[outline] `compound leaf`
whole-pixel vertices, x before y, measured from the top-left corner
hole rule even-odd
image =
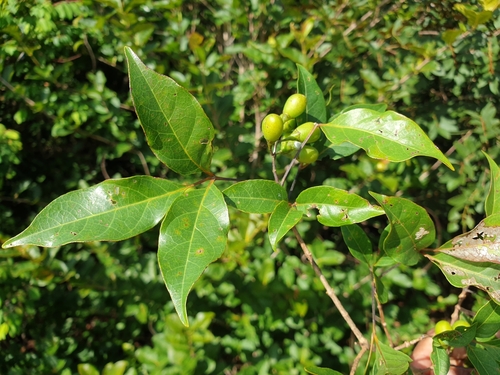
[[[169,77],[161,75],[146,67],[130,48],[126,47],[125,52],[127,59],[129,72],[131,93],[136,111],[146,136],[149,145],[156,157],[174,171],[182,175],[188,175],[201,171],[207,174],[212,175],[209,169],[213,152],[212,147],[212,141],[214,137],[214,128],[198,101],[186,90]]]
[[[371,205],[368,201],[358,195],[348,192],[344,190],[328,186],[317,186],[305,190],[300,193],[296,200],[297,208],[307,213],[311,209],[319,209],[319,214],[316,219],[323,225],[334,227],[349,225],[364,221],[372,217],[382,215],[384,212],[380,207]]]
[[[89,188],[73,191],[59,197],[46,206],[35,218],[29,227],[23,232],[2,244],[4,248],[28,244],[47,247],[54,247],[73,242],[98,241],[117,241],[132,237],[148,230],[157,224],[165,215],[175,198],[185,190],[184,186],[167,180],[146,176],[137,176],[129,178],[105,181]]]
[[[159,239],[158,260],[162,275],[172,299],[175,308],[183,324],[188,326],[188,319],[186,305],[188,295],[192,287],[208,265],[219,258],[225,249],[229,227],[229,219],[228,210],[222,194],[219,189],[215,187],[212,180],[209,186],[203,189],[191,190],[178,197],[173,203],[161,226]]]
[[[421,207],[407,199],[382,195],[370,192],[384,210],[389,219],[389,232],[386,237],[381,237],[381,247],[386,254],[397,261],[407,265],[413,265],[417,263],[420,256],[418,251],[425,248],[434,243],[435,237],[435,228],[433,223],[426,211]]]
[[[364,149],[370,157],[378,159],[385,159],[396,162],[404,161],[416,156],[423,155],[433,157],[439,160],[454,171],[453,166],[416,123],[404,116],[392,111],[381,113],[375,110],[364,108],[358,108],[341,114],[333,119],[330,123],[322,125],[321,128],[328,139],[333,145],[337,145],[348,142]]]

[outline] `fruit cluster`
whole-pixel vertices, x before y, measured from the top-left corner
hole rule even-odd
[[[311,144],[319,140],[321,136],[321,131],[315,123],[311,122],[307,122],[297,126],[297,118],[305,112],[307,101],[306,96],[298,93],[290,96],[284,105],[282,114],[280,115],[273,113],[267,115],[262,122],[262,132],[264,137],[267,141],[270,148],[274,146],[279,141],[280,148],[277,152],[295,159],[297,152],[299,152],[297,159],[301,165],[303,167],[316,161],[319,155],[318,150]],[[306,145],[302,144],[307,140]]]

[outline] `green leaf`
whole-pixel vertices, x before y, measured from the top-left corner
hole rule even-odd
[[[483,348],[478,346],[469,346],[467,349],[467,354],[468,358],[472,364],[475,368],[478,374],[483,375],[496,375],[500,374],[500,367],[496,357],[491,356],[489,352]]]
[[[439,345],[433,345],[433,349],[430,357],[433,367],[435,375],[447,375],[450,367],[450,358],[447,352],[444,348]]]
[[[308,373],[314,375],[343,375],[340,372],[327,368],[320,367],[312,365],[307,366],[303,369]]]
[[[391,197],[370,192],[370,193],[377,201],[381,205],[389,219],[389,234],[384,238],[381,237],[382,250],[389,256],[397,261],[407,265],[413,265],[417,263],[420,257],[419,251],[427,247],[433,243],[435,239],[435,228],[431,219],[425,210],[421,207],[407,199],[398,197]]]
[[[463,31],[458,29],[450,29],[452,30],[447,30],[443,32],[441,37],[446,44],[451,45],[455,42],[458,37],[463,33]]]
[[[498,8],[500,7],[500,0],[480,0],[480,2],[485,11],[494,11]]]
[[[410,357],[403,353],[392,348],[391,347],[380,342],[376,342],[377,348],[375,363],[378,368],[377,370],[377,374],[384,374],[399,375],[404,373],[408,370],[410,361],[412,361]]]
[[[99,375],[99,371],[92,365],[88,363],[80,363],[82,364],[78,364],[77,368],[78,372],[79,375]]]
[[[309,209],[319,209],[319,214],[316,219],[323,225],[334,227],[355,224],[376,216],[383,215],[383,211],[380,207],[371,205],[368,201],[358,195],[336,188],[328,186],[317,186],[305,190],[300,193],[296,201],[298,209],[303,211],[307,214]]]
[[[472,262],[490,262],[500,264],[500,214],[495,214],[488,217],[482,221],[471,231],[458,236],[441,246],[438,250],[449,255]]]
[[[493,300],[500,304],[500,289],[499,285],[500,265],[492,263],[483,263],[466,261],[438,251],[435,255],[426,254],[425,256],[438,266],[451,284],[459,288],[463,288],[467,286],[474,286],[487,292]]]
[[[208,265],[219,258],[225,249],[229,227],[229,221],[228,210],[222,194],[211,182],[207,188],[190,191],[178,197],[172,205],[161,226],[159,242],[158,259],[162,275],[170,294],[176,310],[183,324],[188,326],[188,319],[186,305],[188,295],[192,287]]]
[[[48,247],[54,247],[73,242],[98,241],[117,241],[129,238],[144,232],[156,225],[165,215],[175,198],[185,190],[184,186],[167,180],[146,176],[136,176],[130,178],[111,180],[107,180],[92,187],[71,192],[57,198],[44,208],[35,218],[29,227],[18,235],[10,239],[3,244],[4,248],[23,245],[34,245]]]
[[[297,86],[298,92],[306,96],[307,98],[306,115],[304,122],[312,122],[325,123],[327,119],[326,104],[322,91],[318,85],[313,75],[308,72],[301,64],[297,64],[298,74],[298,79]]]
[[[500,169],[493,159],[488,155],[484,153],[488,161],[490,169],[490,178],[491,182],[488,194],[485,201],[485,211],[487,216],[494,214],[500,213]]]
[[[362,262],[368,265],[372,265],[374,260],[372,244],[368,237],[361,227],[357,225],[351,225],[347,226],[342,226],[341,228],[343,239],[352,255],[357,259]]]
[[[385,159],[396,162],[404,161],[416,156],[423,155],[433,157],[439,160],[454,171],[453,166],[432,142],[417,124],[403,115],[390,111],[383,113],[374,110],[363,108],[358,108],[342,114],[329,123],[320,127],[333,145],[337,145],[348,142],[364,149],[370,157],[378,159]]]
[[[336,117],[341,114],[344,113],[348,112],[355,109],[368,109],[373,110],[380,113],[384,113],[385,112],[387,108],[387,104],[383,103],[377,103],[375,104],[358,104],[352,105],[343,109]]]
[[[261,214],[273,212],[277,205],[282,202],[287,200],[287,195],[286,191],[282,186],[275,182],[270,180],[246,180],[248,181],[239,182],[232,185],[223,191],[227,204],[247,213],[256,213]]]
[[[376,290],[378,298],[381,304],[384,304],[388,302],[389,292],[388,288],[385,286],[382,280],[382,277],[377,276],[374,272],[373,274],[373,278],[374,276]]]
[[[452,347],[464,347],[470,344],[475,337],[476,331],[476,327],[477,326],[473,325],[469,327],[458,327],[453,330],[448,330],[434,336],[433,339],[435,345],[439,345],[442,341],[443,342]]]
[[[476,332],[476,336],[479,338],[490,338],[494,336],[500,329],[500,305],[492,301],[488,301],[484,306],[482,306],[476,314],[473,320],[477,327]]]
[[[484,24],[490,20],[493,16],[493,12],[488,10],[477,12],[469,8],[464,4],[454,4],[454,8],[464,15],[467,19],[469,25],[474,28],[477,28],[479,25]]]
[[[285,235],[299,222],[303,215],[302,211],[298,211],[296,207],[292,206],[287,202],[283,201],[278,204],[269,219],[268,226],[268,233],[270,242],[273,250],[276,250],[278,244]]]
[[[128,366],[128,362],[124,360],[120,360],[122,361],[118,361],[115,363],[107,363],[103,369],[102,374],[100,375],[122,375],[126,372],[125,371]]]
[[[212,147],[212,141],[214,137],[214,128],[198,101],[186,90],[170,78],[159,74],[146,67],[130,48],[126,47],[125,51],[127,59],[129,72],[131,93],[136,111],[146,136],[149,145],[158,159],[179,174],[187,175],[202,171],[208,175],[212,175],[209,169],[213,152]]]

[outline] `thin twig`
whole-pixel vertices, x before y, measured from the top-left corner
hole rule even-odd
[[[464,287],[466,288],[463,288],[458,298],[457,304],[454,306],[454,310],[451,316],[451,324],[455,323],[459,319],[459,315],[461,310],[461,306],[466,298],[469,292],[469,287]]]
[[[373,279],[372,284],[374,301],[375,299],[377,306],[377,308],[379,313],[380,319],[381,324],[384,331],[388,340],[390,346],[393,347],[394,345],[393,341],[387,328],[387,325],[382,305],[378,296],[377,290],[376,287],[375,275],[372,271]]]
[[[350,375],[354,375],[361,359],[367,350],[369,349],[368,346],[361,346],[361,350],[360,351],[356,356],[354,360],[350,371]]]
[[[419,342],[423,339],[430,336],[429,335],[425,334],[424,334],[419,337],[419,338],[411,340],[412,341],[407,341],[393,348],[398,351],[409,347]]]
[[[88,41],[87,36],[88,35],[84,34],[83,39],[84,44],[87,49],[91,59],[92,65],[92,71],[96,72],[96,59],[94,53],[90,44]]]
[[[349,326],[352,332],[353,332],[362,348],[368,348],[368,342],[356,325],[345,308],[343,307],[342,303],[337,296],[335,292],[326,279],[321,270],[315,261],[313,257],[311,252],[305,243],[295,226],[292,230],[293,230],[295,236],[300,245],[303,252],[313,269],[316,274],[325,288],[327,294],[331,299],[342,316]]]
[[[431,170],[432,171],[433,171],[439,167],[442,163],[439,159],[438,161],[437,161],[433,164],[429,170],[424,172],[419,178],[420,182],[424,181],[429,175]],[[456,143],[461,143],[465,142],[466,139],[472,135],[473,132],[474,131],[470,130],[460,138]],[[455,144],[454,144],[446,151],[445,156],[448,156],[452,154],[455,150]]]
[[[0,82],[4,85],[10,90],[14,93],[18,95],[31,107],[35,106],[36,104],[34,101],[17,92],[16,91],[14,87],[6,80],[1,76],[0,77]]]
[[[102,159],[101,160],[100,166],[103,176],[106,180],[111,178],[108,173],[106,167],[106,155],[103,155]]]
[[[140,150],[135,150],[135,152],[138,156],[140,160],[144,170],[145,174],[146,175],[150,176],[150,172],[148,167],[147,162],[143,154]]]
[[[294,157],[287,167],[283,176],[280,183],[283,186],[293,166],[297,164],[299,154],[303,148],[307,143],[309,139],[312,135],[314,132],[320,125],[319,123],[315,123],[313,128],[302,143],[298,149]]]

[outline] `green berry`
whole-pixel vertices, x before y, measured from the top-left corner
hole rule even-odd
[[[456,329],[458,327],[470,327],[470,325],[467,321],[463,320],[458,320],[452,325],[452,329]]]
[[[435,326],[435,334],[437,335],[443,332],[452,330],[453,329],[451,325],[448,321],[444,320],[441,320],[437,322]]]
[[[318,126],[314,130],[315,124],[312,122],[306,122],[295,129],[290,136],[292,138],[302,143],[309,135],[312,132],[311,136],[309,138],[307,143],[312,143],[318,140],[321,136],[321,131]]]
[[[269,114],[262,120],[262,132],[265,139],[270,143],[275,143],[281,136],[283,132],[283,121],[279,115],[275,114]]]
[[[297,93],[290,96],[287,100],[285,104],[283,109],[283,113],[290,119],[296,118],[305,112],[307,101],[305,95]]]
[[[319,153],[317,149],[315,147],[311,146],[305,146],[300,152],[298,158],[299,163],[303,164],[301,165],[306,165],[310,164],[314,162],[318,159]]]

